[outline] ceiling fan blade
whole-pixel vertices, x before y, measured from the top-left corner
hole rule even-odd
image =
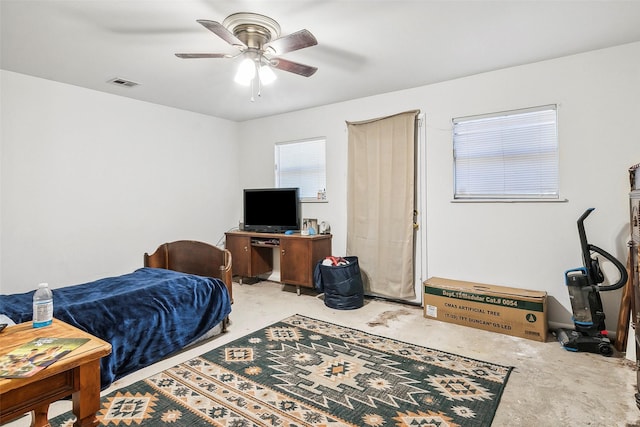
[[[174,54],[179,58],[187,59],[202,58],[231,58],[232,56],[227,54],[217,53],[178,53]]]
[[[271,65],[276,68],[285,71],[291,72],[305,77],[309,77],[317,71],[317,67],[310,66],[295,62],[279,58],[274,58],[270,60]]]
[[[245,47],[247,46],[225,27],[221,24],[215,21],[207,20],[198,20],[196,21],[228,43],[235,46],[241,47]]]
[[[304,29],[277,39],[267,44],[267,48],[274,50],[276,54],[282,54],[308,47],[316,45],[317,41],[313,34],[307,30]]]

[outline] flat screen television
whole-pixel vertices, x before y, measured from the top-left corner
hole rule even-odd
[[[244,189],[243,200],[243,209],[244,231],[275,233],[283,233],[289,230],[300,230],[300,210],[299,188],[264,188],[262,189]]]

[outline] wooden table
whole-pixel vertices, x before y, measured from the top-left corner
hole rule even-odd
[[[89,338],[89,341],[46,368],[30,377],[17,379],[0,379],[0,424],[13,420],[32,410],[32,427],[48,426],[48,409],[50,403],[72,395],[73,411],[77,418],[74,426],[96,426],[98,422],[95,415],[100,408],[100,359],[111,352],[111,344],[54,318],[52,326],[33,328],[31,322],[7,327],[0,335],[0,353],[5,354],[22,345],[35,339],[46,337],[69,338]]]

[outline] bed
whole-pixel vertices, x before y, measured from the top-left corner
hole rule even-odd
[[[101,360],[101,389],[106,388],[114,381],[139,369],[152,364],[187,346],[225,331],[227,326],[232,303],[231,254],[226,250],[202,242],[182,240],[161,245],[151,255],[144,253],[144,267],[124,275],[100,279],[92,282],[52,289],[54,300],[54,317],[111,343],[112,353]],[[32,301],[33,291],[21,294],[0,295],[0,313],[7,316],[15,323],[29,322],[32,318]]]

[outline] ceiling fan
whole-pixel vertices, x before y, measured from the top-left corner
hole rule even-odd
[[[317,71],[316,67],[303,64],[281,58],[280,55],[318,44],[316,38],[306,29],[281,37],[279,24],[271,18],[259,14],[242,12],[230,15],[221,23],[209,20],[197,20],[197,22],[240,51],[235,55],[223,53],[175,53],[177,57],[186,59],[201,58],[234,58],[240,55],[244,56],[235,79],[239,83],[247,85],[253,82],[257,75],[260,84],[267,84],[276,78],[271,67],[306,77],[310,77]]]

